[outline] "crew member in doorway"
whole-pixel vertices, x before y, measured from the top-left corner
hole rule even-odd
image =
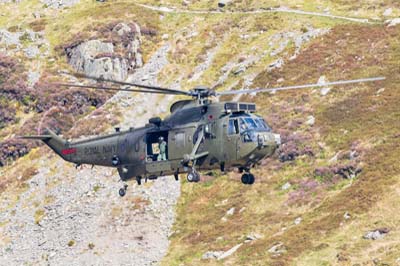
[[[158,161],[167,160],[166,155],[167,142],[166,142],[162,136],[160,136],[159,139],[159,154],[157,159]]]

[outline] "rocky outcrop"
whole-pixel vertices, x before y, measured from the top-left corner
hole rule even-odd
[[[112,28],[110,32],[108,32],[109,38],[105,40],[97,39],[85,41],[65,48],[65,52],[68,58],[68,62],[76,71],[84,73],[88,75],[107,78],[108,79],[125,80],[128,74],[134,69],[142,66],[143,64],[142,56],[140,52],[141,36],[141,32],[140,27],[136,24],[129,25],[124,23],[119,23]]]
[[[169,243],[168,239],[175,217],[174,207],[180,194],[180,184],[171,177],[161,178],[141,186],[129,182],[130,187],[125,198],[120,198],[117,192],[121,185],[118,181],[117,173],[109,168],[84,166],[77,169],[54,155],[40,157],[32,163],[38,170],[26,183],[26,189],[19,194],[17,202],[11,200],[14,190],[9,190],[0,195],[0,235],[0,265],[21,265],[29,263],[36,265],[141,265],[145,266],[156,265],[166,253]],[[147,98],[134,96],[126,92],[118,92],[109,101],[106,110],[112,106],[119,109],[122,114],[120,126],[124,128],[131,126],[139,127],[162,110],[166,111],[171,103],[166,97],[157,103],[158,95],[151,95]],[[150,58],[148,63],[134,74],[128,76],[128,81],[138,82],[143,75],[148,75],[147,84],[158,85],[157,74],[168,64],[167,55],[170,46],[163,46]],[[154,103],[157,108],[148,108],[148,102]],[[92,112],[91,119],[95,119]],[[126,101],[128,105],[122,105]],[[7,239],[6,243],[1,241]]]
[[[75,6],[74,5],[80,2],[80,0],[41,0],[42,3],[46,6],[50,8],[59,9],[67,7]]]

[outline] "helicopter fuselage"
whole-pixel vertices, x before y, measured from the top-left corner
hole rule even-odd
[[[222,169],[236,167],[247,171],[264,157],[272,155],[280,143],[279,135],[272,133],[271,129],[260,116],[255,114],[255,104],[231,102],[215,103],[190,101],[176,102],[171,108],[171,114],[162,121],[158,118],[150,119],[150,123],[143,127],[120,132],[119,130],[113,134],[75,142],[64,141],[57,136],[50,135],[46,140],[42,139],[57,153],[64,159],[78,165],[85,164],[119,168],[117,169],[122,180],[141,177],[156,177],[187,172],[191,169],[201,170]],[[166,142],[166,153],[164,158],[160,157],[159,143],[161,138]]]

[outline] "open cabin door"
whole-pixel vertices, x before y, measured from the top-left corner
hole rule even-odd
[[[159,131],[155,132],[150,132],[146,134],[145,143],[146,141],[146,174],[153,175],[162,175],[163,172],[171,170],[171,165],[169,156],[169,152],[170,147],[168,137],[168,131]]]

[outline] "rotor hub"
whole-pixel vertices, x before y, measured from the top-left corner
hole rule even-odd
[[[214,95],[215,92],[208,87],[206,86],[195,86],[190,92],[191,96],[195,97],[196,98],[206,98],[210,96]]]

